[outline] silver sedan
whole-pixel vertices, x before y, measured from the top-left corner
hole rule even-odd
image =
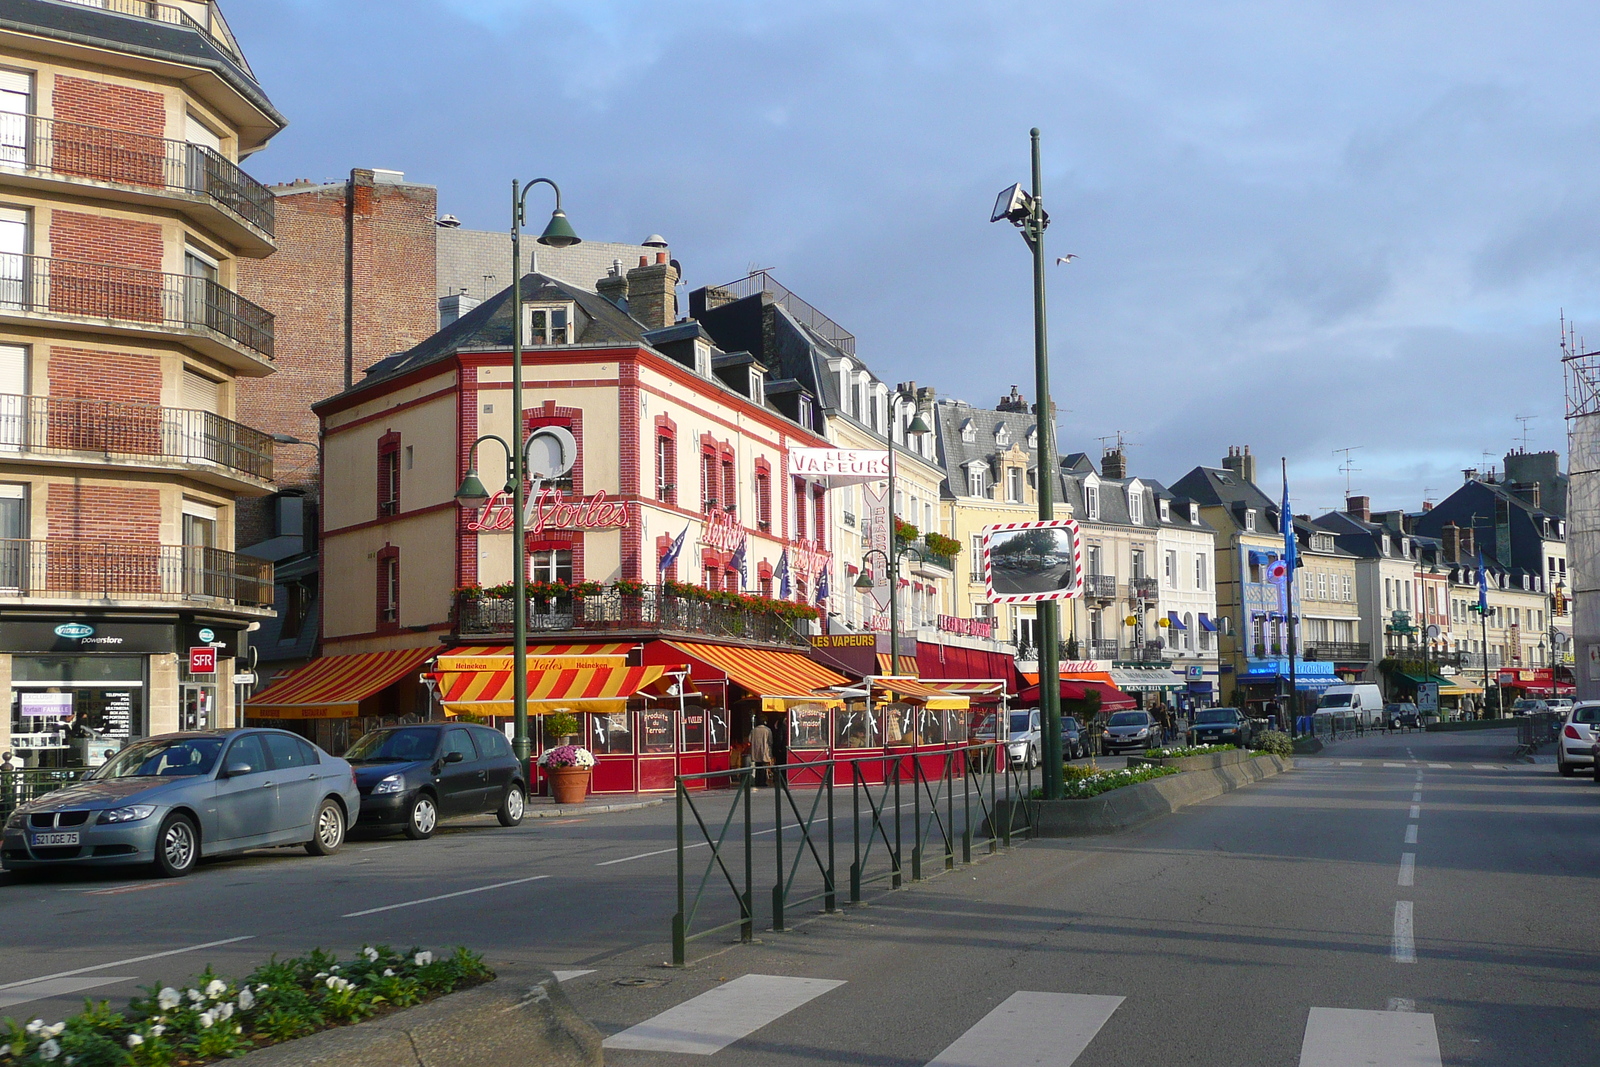
[[[358,816],[360,799],[350,765],[287,731],[246,729],[162,735],[134,743],[120,751],[83,781],[19,807],[6,821],[0,844],[0,862],[8,871],[86,865],[153,864],[159,875],[184,876],[199,859],[261,847],[302,844],[313,855],[329,855],[343,844],[346,830]]]

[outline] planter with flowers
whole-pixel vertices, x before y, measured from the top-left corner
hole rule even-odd
[[[543,768],[549,781],[552,795],[557,804],[572,804],[581,803],[587,794],[591,772],[595,762],[593,754],[584,747],[568,744],[554,747],[541,754],[538,760],[539,766]]]

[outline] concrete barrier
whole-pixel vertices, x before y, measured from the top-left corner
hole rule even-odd
[[[1294,768],[1292,760],[1271,755],[1248,756],[1237,762],[1209,769],[1194,770],[1114,789],[1090,798],[1053,801],[1033,800],[1016,802],[1024,805],[1034,837],[1071,837],[1114,833]],[[995,818],[1003,821],[1010,817],[1010,802],[1000,802]]]
[[[499,977],[493,982],[357,1025],[336,1028],[253,1052],[233,1062],[245,1067],[545,1067],[589,1067],[602,1064],[601,1034],[569,1005],[553,973],[521,965],[493,965]]]
[[[1212,770],[1226,766],[1230,766],[1256,758],[1254,753],[1246,750],[1235,749],[1184,757],[1162,758],[1131,756],[1127,758],[1127,766],[1131,769],[1147,766],[1159,766],[1174,767],[1181,771]]]

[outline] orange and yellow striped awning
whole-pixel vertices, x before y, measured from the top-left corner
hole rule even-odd
[[[954,694],[923,683],[919,680],[902,677],[879,677],[871,679],[872,686],[926,707],[932,710],[963,710],[970,707],[970,698],[965,695]]]
[[[625,655],[638,647],[638,642],[612,642],[606,643],[557,644],[553,645],[529,645],[528,656],[612,656]],[[447,657],[512,656],[512,646],[507,643],[498,645],[481,645],[456,647],[440,655]]]
[[[802,653],[670,640],[668,646],[723,673],[732,681],[763,700],[763,711],[782,711],[794,703],[842,704],[838,698],[817,691],[851,684],[848,678],[821,665]]]
[[[246,715],[251,718],[274,719],[352,718],[358,716],[360,702],[414,673],[437,652],[437,645],[428,647],[353,654],[320,659],[291,672],[247,701]]]
[[[899,669],[895,670],[890,653],[880,652],[876,654],[879,674],[915,677],[918,673],[917,657],[911,655],[901,654],[899,658]]]
[[[609,666],[588,666],[593,660],[574,655],[572,669],[552,668],[528,670],[528,714],[538,715],[558,711],[612,713],[625,710],[628,699],[659,681],[668,668],[660,665],[641,667]],[[514,673],[509,669],[499,670],[445,671],[437,674],[439,698],[448,714],[514,715]],[[555,663],[558,658],[538,657]]]

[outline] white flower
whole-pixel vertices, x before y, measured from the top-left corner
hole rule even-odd
[[[0,1057],[10,1056],[11,1052],[11,1047],[9,1044],[0,1045]]]
[[[233,1015],[235,1010],[235,1005],[230,1002],[224,1002],[215,1009],[217,1017],[222,1020],[230,1019]]]
[[[56,1037],[63,1033],[66,1025],[65,1022],[60,1022],[44,1028],[41,1032],[47,1037]]]
[[[395,975],[394,969],[390,968],[386,968],[383,973],[383,977],[391,977]]]
[[[200,991],[190,988],[185,991],[185,994],[192,1003],[198,1004],[204,1001],[205,997]]]
[[[343,992],[353,988],[354,983],[338,976],[330,976],[325,981],[326,986],[331,990],[338,992]]]
[[[325,972],[319,972],[314,975],[314,979],[319,980],[324,979],[328,977],[328,972],[324,971]]]
[[[207,997],[213,999],[219,998],[225,993],[227,988],[225,983],[220,980],[214,979],[205,987],[204,993]]]
[[[429,951],[423,951],[417,953],[413,960],[418,967],[430,965],[433,960],[433,954]]]
[[[42,1043],[37,1050],[39,1057],[47,1061],[54,1061],[60,1054],[60,1045],[53,1037]]]
[[[177,1007],[181,1001],[181,996],[177,990],[171,987],[165,987],[159,993],[157,999],[159,1007],[163,1010],[171,1010]]]
[[[369,961],[377,961],[380,955],[378,951],[369,946],[363,948],[363,953]]]
[[[165,1033],[166,1027],[162,1024],[158,1023],[150,1028],[151,1035],[160,1036]]]
[[[240,990],[238,997],[238,1008],[245,1011],[251,1010],[255,1002],[255,996],[248,987]]]
[[[340,972],[340,968],[337,964],[330,967],[330,972],[335,973]]]
[[[127,1036],[127,1046],[131,1049],[141,1046],[144,1042],[144,1038],[136,1032]]]
[[[264,992],[269,989],[269,985],[265,983],[257,985],[256,990],[258,992]]]
[[[28,1023],[25,1028],[25,1032],[30,1035],[37,1034],[44,1026],[42,1019],[36,1018]]]
[[[216,1020],[212,1012],[201,1012],[198,1017],[198,1021],[202,1028],[210,1028]]]

